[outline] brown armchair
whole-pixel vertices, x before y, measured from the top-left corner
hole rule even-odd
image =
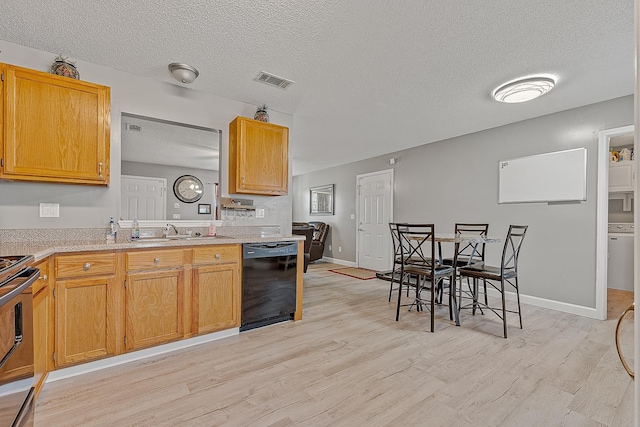
[[[310,255],[310,262],[312,262],[322,258],[323,256],[324,249],[329,230],[329,225],[323,222],[315,221],[309,221],[309,225],[313,226],[315,230],[313,234],[313,239],[311,244]]]
[[[304,245],[304,267],[303,271],[306,273],[308,265],[310,261],[310,254],[312,243],[313,236],[314,232],[314,227],[308,224],[304,223],[294,223],[292,229],[292,234],[305,236],[306,238]]]

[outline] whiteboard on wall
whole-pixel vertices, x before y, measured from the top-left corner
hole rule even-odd
[[[499,161],[499,203],[555,202],[568,201],[586,201],[586,194],[587,148],[574,149]]]

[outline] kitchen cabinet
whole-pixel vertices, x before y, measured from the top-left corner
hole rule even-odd
[[[241,245],[220,245],[208,247],[197,248],[193,250],[192,306],[192,331],[196,334],[213,332],[240,326],[240,304],[241,292],[240,271]]]
[[[34,380],[36,397],[38,395],[46,379],[48,372],[53,369],[53,336],[54,332],[53,325],[53,308],[51,294],[49,264],[48,258],[35,265],[40,271],[40,278],[32,285],[33,291],[34,358]]]
[[[623,161],[621,162],[613,162],[609,163],[609,192],[633,192],[635,187],[636,177],[636,161]]]
[[[0,139],[1,156],[0,165],[0,179],[102,185],[109,185],[110,166],[110,87],[5,64],[0,64],[2,75],[2,101],[0,109],[1,126]]]
[[[125,350],[134,350],[164,343],[184,337],[184,277],[183,258],[184,252],[181,248],[151,251],[134,251],[126,253],[126,264],[127,268],[125,298]]]
[[[241,320],[241,282],[242,244],[215,244],[213,245],[171,246],[160,248],[133,248],[110,251],[92,251],[56,254],[40,267],[43,275],[47,270],[49,279],[43,277],[30,288],[28,298],[33,298],[35,339],[35,369],[39,384],[43,382],[47,372],[57,369],[179,340],[195,335],[215,332],[239,327]],[[300,320],[302,312],[302,268],[297,269],[298,288],[296,319]],[[304,241],[298,241],[298,264],[302,265]]]
[[[118,348],[116,339],[117,331],[119,288],[119,281],[116,274],[118,264],[115,253],[87,253],[89,254],[59,256],[55,260],[55,271],[56,279],[54,296],[55,300],[55,367],[62,367],[117,354]]]
[[[238,117],[229,124],[229,194],[286,195],[288,191],[288,128],[243,117]]]

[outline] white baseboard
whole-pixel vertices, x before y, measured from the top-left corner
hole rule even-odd
[[[357,263],[355,262],[348,261],[326,257],[322,257],[322,261],[333,263],[350,267],[357,267]]]
[[[599,319],[595,308],[581,306],[569,303],[551,300],[538,297],[520,294],[520,299],[522,303],[572,314],[578,315],[595,319]],[[487,289],[487,294],[493,297],[500,298],[500,293],[494,289]],[[506,299],[512,301],[516,301],[516,294],[513,292],[506,292]]]
[[[234,328],[228,330],[212,333],[157,346],[128,353],[78,365],[49,372],[46,382],[51,382],[111,367],[120,365],[134,361],[171,352],[224,338],[239,334],[239,328]]]

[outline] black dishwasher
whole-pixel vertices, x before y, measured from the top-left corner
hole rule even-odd
[[[261,243],[251,243],[243,244],[242,313],[240,331],[244,331],[275,323],[293,319],[296,305],[297,249],[299,243],[295,242]]]

